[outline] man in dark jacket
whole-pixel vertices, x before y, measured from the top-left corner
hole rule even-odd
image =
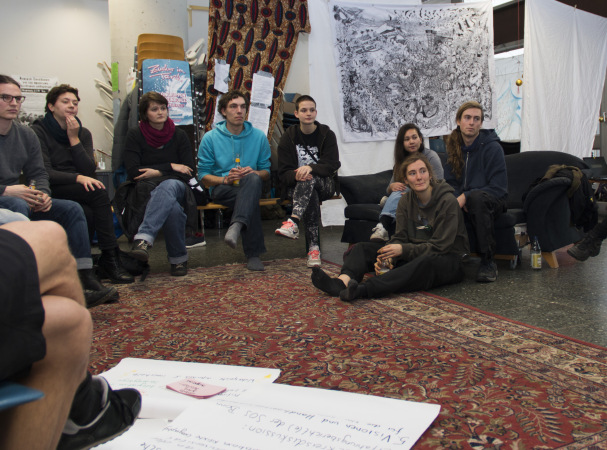
[[[497,267],[493,259],[495,250],[494,221],[505,208],[505,202],[508,192],[506,166],[503,152],[497,134],[492,130],[481,130],[484,114],[482,106],[478,102],[471,101],[463,104],[458,110],[456,116],[457,127],[448,138],[447,145],[448,158],[444,170],[445,180],[454,188],[457,199],[476,235],[476,251],[481,255],[481,262],[477,275],[477,282],[491,282],[497,280]]]
[[[308,267],[316,267],[321,265],[319,242],[320,202],[329,199],[335,194],[337,175],[340,165],[338,148],[335,135],[328,126],[321,124],[315,120],[317,115],[316,104],[312,96],[302,95],[295,101],[295,115],[299,120],[299,126],[291,126],[281,137],[278,148],[278,175],[289,196],[293,199],[293,214],[274,232],[278,235],[297,240],[299,236],[300,219],[304,222],[309,250],[307,262]]]

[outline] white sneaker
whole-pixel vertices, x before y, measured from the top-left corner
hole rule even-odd
[[[321,258],[319,249],[315,247],[312,247],[309,252],[307,256],[307,267],[320,267],[321,265]]]
[[[292,239],[298,239],[299,235],[299,230],[297,225],[289,218],[287,221],[283,222],[281,227],[275,230],[275,234],[280,235]]]
[[[380,223],[379,222],[375,228],[373,228],[373,232],[370,238],[370,241],[377,242],[384,242],[389,240],[389,236],[388,231],[383,227],[384,226]]]

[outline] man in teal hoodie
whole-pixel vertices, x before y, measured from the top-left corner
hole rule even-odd
[[[262,131],[253,127],[251,123],[245,120],[249,105],[249,99],[240,91],[229,91],[220,98],[217,109],[225,119],[212,130],[204,135],[198,151],[198,175],[205,185],[210,187],[211,196],[213,201],[233,208],[232,219],[224,240],[229,247],[236,248],[239,234],[242,238],[244,253],[248,260],[247,269],[262,271],[264,267],[259,256],[266,251],[264,241],[259,204],[263,181],[270,178],[270,160],[271,152],[268,140]]]

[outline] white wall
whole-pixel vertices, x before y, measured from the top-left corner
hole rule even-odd
[[[102,71],[96,64],[103,61],[110,63],[109,17],[107,0],[28,0],[26,1],[3,1],[1,17],[3,34],[0,43],[0,74],[15,75],[57,77],[60,83],[68,83],[79,89],[81,99],[79,116],[85,126],[92,132],[95,147],[107,152],[111,151],[111,140],[105,129],[105,120],[94,110],[99,103],[111,109],[111,102],[101,95],[95,85],[95,78],[105,81]]]

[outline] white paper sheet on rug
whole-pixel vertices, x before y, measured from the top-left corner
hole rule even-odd
[[[590,156],[595,135],[600,104],[607,66],[607,19],[552,0],[525,1],[525,34],[523,112],[521,151],[553,150],[569,153],[579,157]]]
[[[148,437],[157,433],[168,425],[170,421],[166,419],[144,419],[138,418],[131,428],[121,435],[108,442],[95,447],[96,450],[128,450],[137,449],[140,443],[145,441]]]
[[[130,388],[138,389],[142,395],[142,409],[139,417],[146,418],[173,419],[189,406],[198,403],[205,403],[207,399],[198,400],[165,388],[168,383],[187,378],[194,378],[211,384],[228,387],[225,392],[216,396],[223,398],[237,398],[251,388],[260,383],[273,383],[280,374],[280,370],[275,369],[186,362],[130,358],[125,358],[117,365],[111,369],[101,374],[109,383],[113,389]]]
[[[413,402],[337,391],[273,384],[251,390],[238,399],[230,400],[217,399],[208,407],[204,408],[198,405],[189,408],[163,430],[140,444],[140,448],[167,449],[213,449],[236,448],[259,449],[325,448],[340,449],[365,448],[389,448],[410,449],[438,415],[441,405]]]

